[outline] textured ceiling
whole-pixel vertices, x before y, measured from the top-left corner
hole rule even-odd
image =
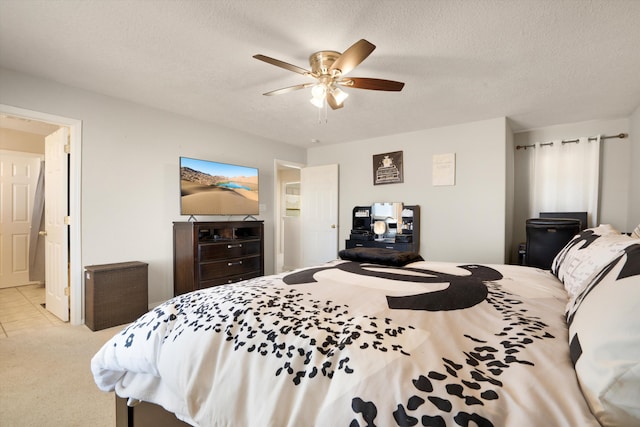
[[[632,0],[467,0],[398,0],[394,1],[352,0],[190,0],[176,1],[154,0],[0,0],[0,66],[78,87],[293,144],[311,147],[313,139],[330,144],[506,116],[517,130],[595,119],[626,117],[640,104],[640,1]],[[363,37],[378,47],[350,76],[405,81],[403,92],[383,92],[352,89],[343,109],[328,112],[328,123],[318,124],[318,110],[309,103],[308,89],[266,98],[261,93],[313,80],[252,58],[258,52],[307,69],[309,54],[319,50],[344,50]]]

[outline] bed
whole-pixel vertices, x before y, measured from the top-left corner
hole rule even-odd
[[[640,235],[625,236],[606,226],[582,231],[558,254],[550,271],[514,265],[468,264],[424,261],[418,254],[357,249],[341,250],[339,259],[320,266],[197,291],[175,297],[140,317],[107,342],[90,361],[94,379],[100,390],[117,393],[118,425],[144,425],[146,415],[136,415],[137,410],[150,407],[154,417],[170,416],[176,423],[200,426],[594,426],[640,426]],[[155,419],[147,425],[173,425]]]

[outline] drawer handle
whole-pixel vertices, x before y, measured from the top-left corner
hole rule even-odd
[[[227,282],[227,284],[229,284],[244,280],[244,279],[240,277],[241,278],[233,279],[229,279]]]
[[[240,244],[229,244],[227,245],[228,249],[235,248],[241,248],[242,246],[241,242]]]
[[[243,261],[241,259],[240,261],[234,262],[228,262],[228,266],[238,265],[242,265]]]

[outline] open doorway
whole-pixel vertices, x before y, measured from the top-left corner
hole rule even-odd
[[[66,311],[66,319],[72,324],[83,324],[83,296],[80,237],[80,198],[81,122],[77,120],[9,106],[0,104],[0,126],[19,128],[24,132],[33,132],[38,128],[40,133],[46,134],[50,129],[52,135],[58,129],[64,129],[68,135],[66,149],[69,153],[68,162],[64,162],[64,173],[66,184],[62,186],[62,191],[66,192],[64,199],[69,199],[65,210],[67,214],[63,220],[69,231],[63,241],[64,249],[68,255],[65,259],[64,265],[53,266],[55,270],[64,272],[64,291],[68,297],[68,307]]]
[[[303,165],[284,161],[275,160],[276,177],[275,181],[276,197],[274,217],[275,221],[275,263],[274,272],[279,273],[293,270],[302,266],[300,243],[300,215],[301,211],[300,190],[300,172]]]
[[[2,246],[0,252],[2,268],[0,270],[0,288],[37,284],[44,285],[45,277],[44,230],[43,220],[45,137],[60,128],[56,125],[2,114],[0,118],[0,145],[1,163],[3,172],[0,178],[4,189],[1,204],[6,215],[0,216],[0,228],[4,237],[0,242]]]
[[[279,273],[335,260],[338,254],[338,189],[339,185],[338,164],[333,164],[310,167],[279,160],[275,160],[275,213],[275,272]]]

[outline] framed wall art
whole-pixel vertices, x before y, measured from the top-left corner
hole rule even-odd
[[[373,155],[373,184],[376,185],[382,184],[401,183],[403,182],[403,151],[398,151]]]

